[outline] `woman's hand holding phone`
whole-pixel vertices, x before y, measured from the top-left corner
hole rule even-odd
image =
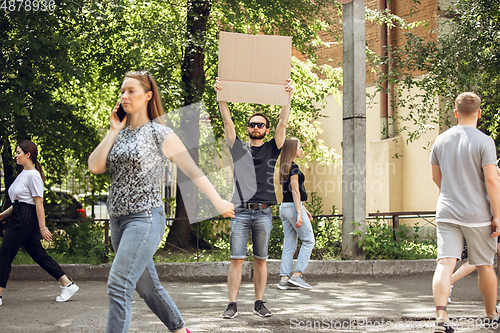
[[[118,111],[121,106],[120,101],[118,101],[113,110],[110,119],[110,129],[120,130],[123,129],[126,123],[126,113],[125,115],[121,121],[118,115]]]

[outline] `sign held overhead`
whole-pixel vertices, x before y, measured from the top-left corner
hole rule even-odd
[[[263,35],[253,35],[224,32],[220,32],[219,41],[218,75],[221,81],[222,89],[217,92],[217,101],[281,105],[289,105],[289,93],[284,90],[290,76],[291,63],[292,37]]]

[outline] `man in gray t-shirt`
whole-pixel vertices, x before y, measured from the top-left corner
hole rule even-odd
[[[455,116],[458,120],[458,125],[448,130],[436,139],[431,153],[432,179],[440,189],[440,193],[436,210],[438,249],[437,265],[433,280],[433,291],[438,325],[435,332],[450,332],[454,331],[448,324],[446,309],[447,301],[451,286],[451,277],[457,261],[460,259],[465,240],[467,244],[469,263],[477,267],[479,288],[482,294],[487,318],[498,320],[499,315],[496,309],[497,291],[497,280],[493,265],[494,256],[496,252],[497,237],[500,233],[500,182],[497,172],[497,157],[495,142],[476,128],[477,122],[481,115],[480,99],[475,93],[463,93],[456,98]]]

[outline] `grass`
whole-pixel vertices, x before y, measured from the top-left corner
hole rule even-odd
[[[76,255],[69,255],[65,253],[62,253],[51,250],[47,250],[47,252],[57,263],[62,264],[88,264],[97,265],[103,263],[103,258],[87,257],[80,256]],[[14,265],[29,264],[36,264],[32,258],[30,257],[28,253],[21,249],[17,254],[12,264]]]
[[[207,250],[200,250],[196,251],[196,249],[188,251],[165,251],[161,249],[156,252],[153,258],[154,262],[157,263],[185,262],[205,262],[226,261],[230,261],[230,253],[226,250],[215,249]]]

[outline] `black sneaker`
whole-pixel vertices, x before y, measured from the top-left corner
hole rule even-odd
[[[222,315],[223,318],[228,319],[232,319],[238,316],[237,307],[237,303],[235,302],[230,302],[227,308]]]
[[[270,317],[271,315],[271,311],[270,311],[266,308],[264,304],[265,302],[261,300],[257,300],[256,302],[255,300],[255,305],[253,313],[262,317]]]

